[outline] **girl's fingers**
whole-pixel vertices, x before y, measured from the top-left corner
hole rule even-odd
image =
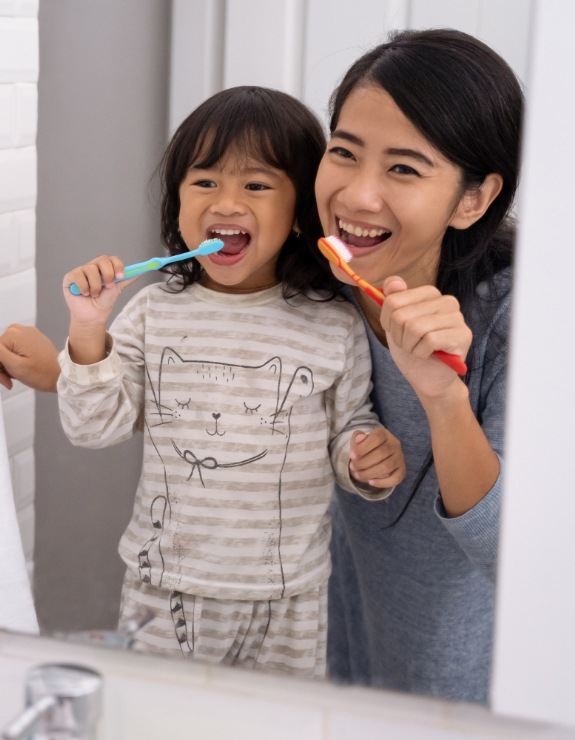
[[[77,285],[82,295],[96,297],[100,294],[103,286],[112,284],[115,279],[123,276],[123,263],[118,257],[102,256],[84,265],[69,272],[64,276],[63,284],[64,290],[69,290],[70,285],[74,283]]]

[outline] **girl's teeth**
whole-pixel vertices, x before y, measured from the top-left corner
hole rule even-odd
[[[339,228],[349,234],[359,237],[369,237],[373,238],[375,237],[382,236],[387,232],[383,229],[377,229],[373,228],[369,229],[351,225],[339,220]]]
[[[243,234],[247,233],[237,229],[214,229],[216,230],[212,230],[212,233],[223,235],[235,235]]]

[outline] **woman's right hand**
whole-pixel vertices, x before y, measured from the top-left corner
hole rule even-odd
[[[458,302],[453,296],[442,295],[436,287],[430,285],[409,289],[402,278],[396,276],[386,279],[382,288],[386,296],[380,317],[382,326],[386,333],[387,343],[394,360],[424,405],[449,398],[463,384],[456,372],[432,355],[437,349],[465,358],[472,342],[472,333],[465,321]]]

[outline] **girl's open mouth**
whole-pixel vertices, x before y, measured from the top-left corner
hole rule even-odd
[[[214,264],[223,265],[232,265],[241,260],[248,248],[252,238],[248,232],[238,229],[218,229],[208,232],[210,238],[216,238],[221,239],[224,243],[224,247],[219,251],[210,255],[209,258]]]

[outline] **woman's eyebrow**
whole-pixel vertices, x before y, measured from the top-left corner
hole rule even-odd
[[[385,155],[399,156],[403,156],[411,158],[421,162],[429,166],[434,166],[434,162],[428,157],[420,151],[407,148],[402,148],[392,147],[384,150]],[[365,146],[364,141],[359,137],[347,131],[340,129],[335,129],[331,134],[332,139],[333,137],[339,138],[359,146]]]
[[[428,157],[420,151],[407,148],[390,148],[385,150],[386,154],[397,156],[403,156],[415,159],[429,166],[434,166],[434,162]]]
[[[363,140],[353,134],[341,129],[336,129],[331,132],[331,138],[337,137],[345,140],[355,144],[359,146],[363,146],[364,144]]]

